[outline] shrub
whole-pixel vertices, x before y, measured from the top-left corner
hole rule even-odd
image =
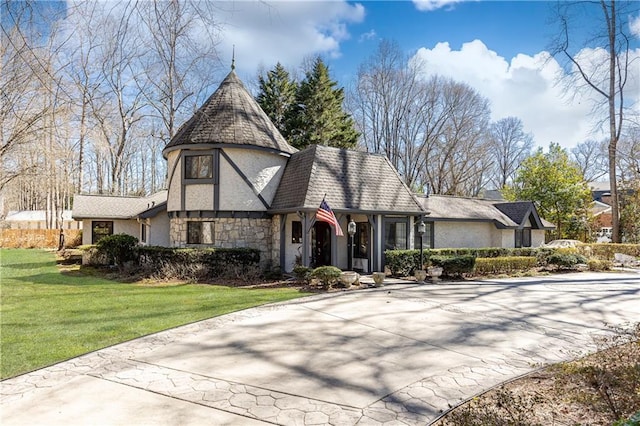
[[[99,240],[96,246],[98,253],[106,255],[114,264],[122,268],[126,262],[136,260],[137,258],[137,249],[138,239],[130,235],[121,233],[107,236]]]
[[[588,267],[590,271],[606,271],[610,270],[612,266],[612,262],[608,260],[589,259],[587,262]]]
[[[475,272],[479,275],[509,273],[516,271],[525,271],[535,267],[537,265],[537,261],[536,257],[524,256],[511,256],[507,257],[483,258],[477,258],[475,262]]]
[[[240,248],[220,248],[198,249],[167,248],[163,247],[148,246],[139,248],[139,254],[140,263],[144,268],[157,274],[163,271],[167,274],[166,279],[182,279],[192,281],[199,281],[209,278],[224,278],[239,279],[247,281],[257,278],[261,272],[259,268],[260,264],[260,253],[258,249]]]
[[[415,269],[419,269],[420,257],[420,250],[386,250],[385,255],[386,265],[391,272],[391,275],[396,276],[408,276],[412,275]],[[428,261],[430,250],[423,250],[423,261],[428,264]]]
[[[443,268],[443,275],[450,276],[460,276],[460,275],[472,273],[475,265],[475,257],[471,255],[447,256],[436,255],[429,258],[430,263],[434,266],[439,266]]]
[[[578,248],[579,253],[602,260],[613,260],[615,253],[621,253],[636,257],[640,257],[640,244],[625,244],[603,243],[594,243],[592,244],[580,245]]]
[[[587,263],[587,259],[583,255],[571,253],[562,253],[560,252],[551,254],[548,258],[548,265],[555,265],[559,269],[570,269],[574,268],[577,264],[583,264]]]
[[[297,281],[303,282],[308,281],[310,273],[312,272],[312,268],[303,266],[301,265],[296,265],[293,269],[293,274]]]
[[[314,269],[310,274],[310,278],[317,279],[322,283],[324,289],[328,289],[333,283],[337,282],[342,272],[339,268],[332,266],[322,266]]]

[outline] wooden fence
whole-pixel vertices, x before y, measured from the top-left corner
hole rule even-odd
[[[60,243],[60,229],[0,229],[0,247],[5,248],[58,248]],[[75,247],[82,244],[82,230],[64,229],[64,247]]]

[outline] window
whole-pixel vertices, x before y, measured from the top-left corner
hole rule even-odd
[[[214,222],[210,221],[191,221],[187,223],[187,244],[214,244]]]
[[[356,232],[354,235],[354,258],[363,258],[367,259],[369,251],[369,226],[368,222],[356,222]]]
[[[143,243],[147,243],[148,233],[148,225],[144,223],[142,223],[141,226],[141,236],[140,241]]]
[[[294,244],[297,244],[302,243],[302,222],[300,221],[293,221],[292,224],[292,241],[290,241]]]
[[[385,250],[390,250],[407,249],[407,221],[404,219],[386,219],[385,224]]]
[[[213,179],[213,155],[198,155],[196,156],[184,156],[185,164],[185,179]]]
[[[526,228],[522,229],[515,229],[515,248],[531,247],[531,228]]]
[[[99,240],[105,237],[113,234],[113,221],[92,221],[92,244],[96,244]]]
[[[425,232],[422,237],[422,248],[427,249],[432,248],[434,222],[424,222],[426,226],[425,227]],[[420,249],[420,234],[419,236],[418,231],[419,217],[414,224],[415,225],[414,234],[414,245],[415,249]]]

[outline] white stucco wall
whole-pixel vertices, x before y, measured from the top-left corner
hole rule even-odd
[[[168,180],[167,184],[168,190],[167,211],[179,211],[181,206],[181,187],[180,189],[182,168],[181,164],[177,164],[174,171],[174,167],[180,158],[180,151],[176,150],[168,153],[167,158],[167,164]]]
[[[230,148],[225,148],[224,151],[235,165],[239,168],[262,198],[270,205],[274,197],[288,159],[279,155],[258,150]],[[222,155],[220,161],[220,210],[265,211],[265,207],[253,190]]]
[[[214,210],[214,185],[210,184],[190,184],[184,186],[185,198],[185,211]]]
[[[168,247],[170,246],[169,234],[170,228],[170,221],[166,212],[162,212],[149,220],[148,237],[148,245]],[[139,234],[137,238],[141,238]]]
[[[436,221],[434,225],[434,248],[479,248],[495,246],[496,238],[499,238],[500,232],[492,223],[482,222],[452,222]]]
[[[139,239],[140,237],[140,224],[134,219],[130,220],[113,220],[113,234],[118,234],[122,233],[131,235]],[[83,230],[82,245],[88,245],[92,244],[91,237],[92,239],[92,221],[101,221],[103,220],[108,221],[111,219],[83,219]]]
[[[285,233],[284,240],[285,254],[284,265],[281,265],[281,269],[286,272],[291,272],[296,262],[296,256],[302,256],[302,243],[292,243],[292,222],[301,220],[296,214],[288,214],[285,223]],[[303,227],[303,233],[306,231]]]
[[[531,247],[538,247],[545,243],[545,231],[543,230],[539,230],[533,229],[531,233]]]

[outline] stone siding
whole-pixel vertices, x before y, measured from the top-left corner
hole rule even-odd
[[[231,218],[218,218],[214,219],[202,218],[171,218],[170,225],[170,242],[172,247],[183,247],[204,248],[208,247],[231,248],[251,248],[260,250],[261,267],[265,268],[271,265],[273,260],[278,264],[279,254],[274,260],[273,233],[274,226],[271,219]],[[205,245],[187,245],[187,225],[188,221],[211,221],[215,223],[214,236],[214,242],[213,246]]]

